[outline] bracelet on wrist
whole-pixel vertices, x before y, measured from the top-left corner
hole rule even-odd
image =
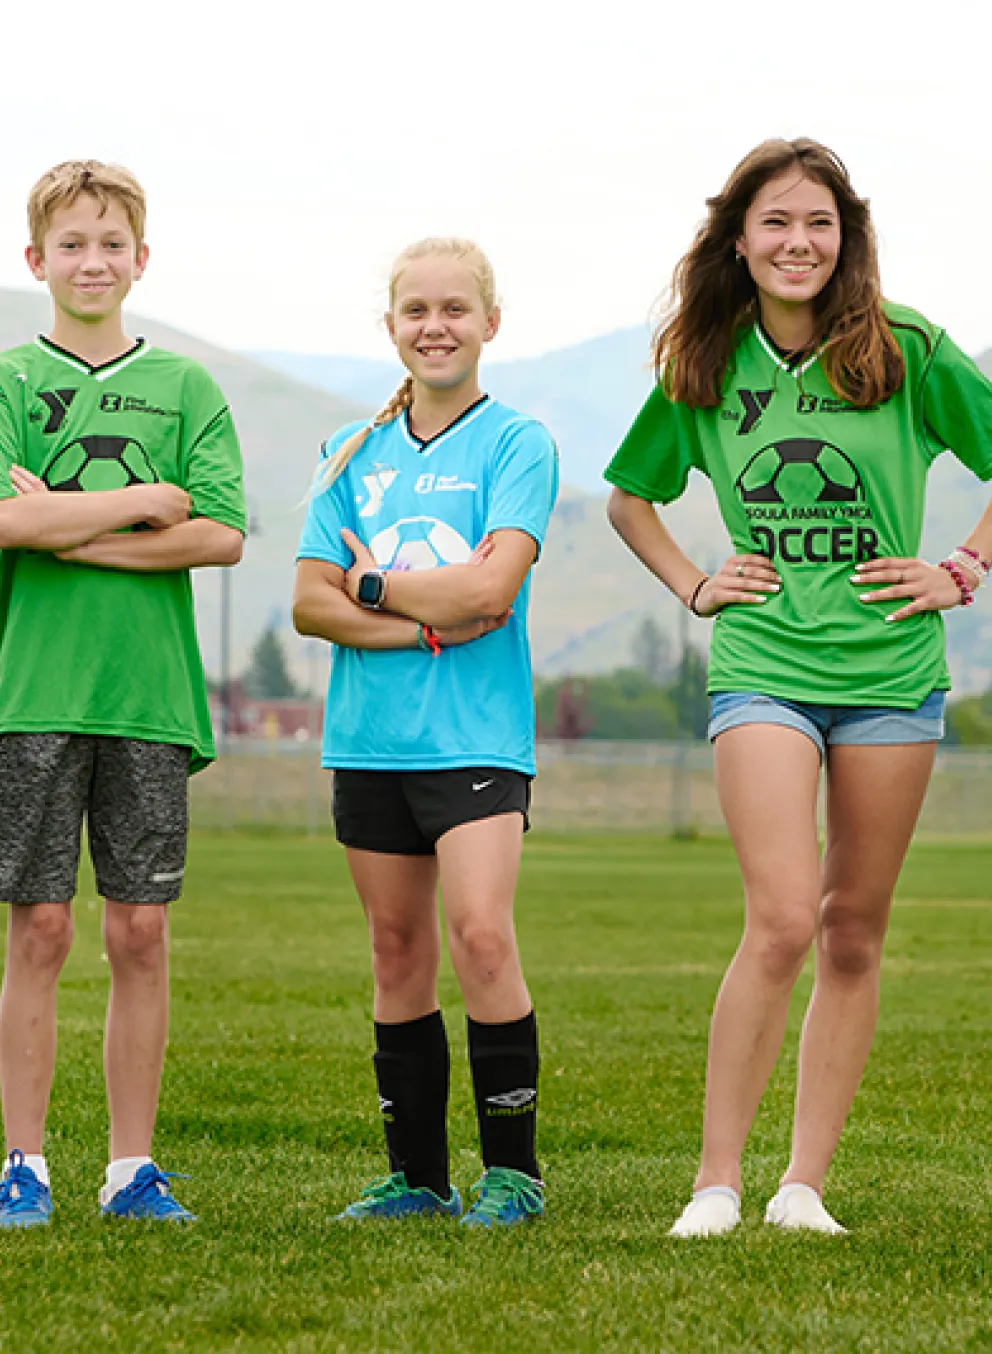
[[[417,630],[417,643],[420,648],[436,657],[442,652],[442,646],[440,640],[432,627],[423,623],[418,623]]]
[[[691,613],[698,617],[701,615],[696,608],[696,604],[699,594],[703,587],[709,580],[709,576],[704,575],[697,583],[690,596],[686,604]]]
[[[960,591],[960,605],[965,606],[971,605],[975,599],[973,589],[959,565],[950,558],[939,561],[939,567],[946,570],[950,575]]]
[[[961,546],[952,551],[947,557],[950,562],[954,563],[967,570],[977,578],[973,590],[977,591],[988,578],[992,567],[989,563],[981,559],[978,553],[969,547]]]

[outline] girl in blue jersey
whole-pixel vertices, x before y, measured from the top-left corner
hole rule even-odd
[[[340,1216],[357,1219],[462,1212],[458,1192],[449,1182],[446,1119],[449,1078],[448,1044],[437,996],[440,936],[437,896],[441,888],[451,959],[465,1000],[470,1058],[485,1170],[463,1224],[487,1226],[525,1221],[543,1212],[543,1188],[535,1154],[538,1054],[535,1018],[517,954],[513,922],[514,893],[534,765],[535,722],[527,628],[529,573],[543,539],[557,489],[556,449],[543,426],[481,393],[478,360],[500,323],[491,266],[475,244],[457,239],[426,239],[403,252],[392,269],[386,326],[409,376],[371,425],[346,427],[326,444],[299,550],[293,621],[299,631],[334,643],[321,764],[334,770],[334,822],[369,924],[374,974],[375,1068],[391,1169]]]

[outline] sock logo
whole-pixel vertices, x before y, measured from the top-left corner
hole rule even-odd
[[[526,1107],[532,1107],[537,1095],[537,1088],[520,1088],[509,1092],[486,1097],[486,1104],[496,1107],[494,1113],[514,1113],[522,1111]]]
[[[393,1107],[393,1102],[380,1094],[378,1097],[380,1111],[384,1113]]]

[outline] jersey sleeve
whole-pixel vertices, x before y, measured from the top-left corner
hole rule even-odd
[[[669,503],[683,495],[691,468],[705,470],[693,409],[670,400],[659,383],[649,396],[604,473],[605,480],[624,491],[654,503]]]
[[[938,339],[923,381],[922,394],[922,415],[934,457],[947,448],[982,480],[992,479],[992,383],[969,357],[960,350],[943,332]]]
[[[346,440],[364,425],[354,422],[339,430],[323,446],[310,488],[307,514],[297,552],[297,559],[315,559],[334,564],[346,569],[351,565],[353,557],[341,538],[342,527],[355,528],[353,505],[349,513],[347,502],[347,478],[343,473],[327,488],[321,487],[328,461]]]
[[[223,394],[205,370],[195,366],[187,379],[184,395],[184,443],[183,447],[184,487],[191,496],[194,517],[206,517],[244,533],[247,529],[242,456],[232,417]]]
[[[23,397],[23,383],[5,362],[0,367],[0,499],[16,497],[16,492],[11,481],[10,472],[14,465],[23,462],[20,408]]]
[[[498,446],[495,456],[486,512],[485,530],[487,534],[500,529],[512,529],[526,532],[541,548],[558,491],[558,456],[556,447],[548,431],[538,422],[529,420],[514,427]]]

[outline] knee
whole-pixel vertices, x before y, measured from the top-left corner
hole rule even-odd
[[[133,969],[156,970],[163,960],[167,947],[168,927],[165,905],[135,905],[128,907],[117,905],[106,913],[104,932],[108,959],[112,966],[122,966]]]
[[[774,924],[748,928],[744,942],[751,950],[764,980],[776,984],[794,982],[801,970],[814,939],[814,920],[812,912],[784,913],[777,917]]]
[[[821,963],[825,963],[836,975],[858,979],[879,969],[885,929],[874,920],[872,914],[885,909],[868,909],[867,916],[864,906],[855,904],[854,900],[836,892],[827,895],[822,905],[819,948]]]
[[[433,931],[428,935],[417,928],[401,925],[376,923],[371,930],[373,969],[376,985],[380,993],[392,993],[402,991],[412,982],[429,972],[432,976],[437,965],[437,943]]]
[[[27,966],[34,969],[60,971],[71,947],[74,931],[71,911],[66,907],[39,904],[31,907],[27,916],[15,924],[16,943],[14,947],[19,959]]]
[[[515,952],[515,945],[513,933],[485,919],[471,919],[452,929],[449,940],[454,964],[478,983],[491,983],[497,981],[508,963],[512,960]]]

